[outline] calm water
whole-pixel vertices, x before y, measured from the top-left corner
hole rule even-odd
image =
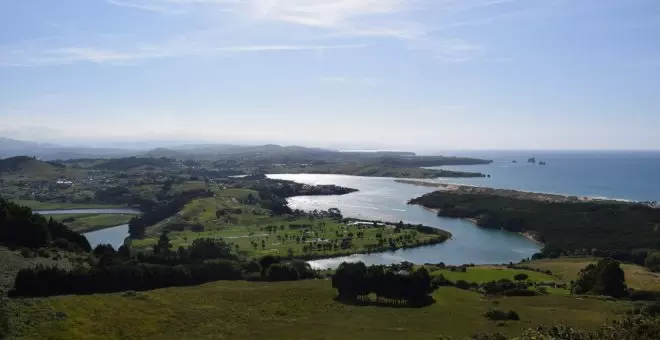
[[[129,228],[128,224],[118,226],[114,227],[95,231],[83,234],[88,240],[90,244],[93,248],[100,244],[108,244],[112,245],[117,250],[124,242],[125,238],[129,236],[128,230]]]
[[[594,197],[602,197],[640,201],[660,201],[660,152],[541,152],[525,151],[523,152],[472,152],[460,154],[470,156],[491,159],[496,162],[487,165],[441,167],[446,169],[472,171],[490,174],[492,178],[462,179],[440,179],[435,181],[490,187]],[[529,156],[548,163],[544,166],[526,163]],[[519,163],[511,163],[515,159]]]
[[[90,232],[83,234],[87,239],[91,246],[93,248],[100,244],[110,244],[116,248],[118,248],[123,244],[124,240],[128,235],[128,224],[118,226]],[[80,214],[140,214],[139,210],[127,208],[111,208],[107,209],[75,209],[53,210],[35,211],[38,213],[44,215]]]
[[[392,179],[348,176],[338,175],[286,174],[268,176],[272,178],[290,180],[311,185],[332,184],[359,189],[359,192],[341,196],[304,196],[289,198],[290,207],[305,210],[339,208],[345,216],[394,222],[402,221],[414,224],[422,224],[447,230],[453,234],[452,239],[442,244],[387,253],[356,255],[348,258],[328,259],[309,262],[316,267],[333,267],[344,261],[351,260],[361,260],[368,264],[385,264],[409,261],[414,263],[441,262],[448,264],[461,264],[465,263],[486,264],[503,263],[512,261],[516,262],[541,250],[539,245],[517,234],[496,230],[482,229],[465,220],[441,218],[434,213],[417,206],[410,206],[406,204],[408,200],[434,190],[433,189],[397,183]]]

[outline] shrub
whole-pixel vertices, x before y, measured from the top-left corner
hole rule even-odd
[[[510,310],[507,314],[507,318],[510,320],[516,321],[520,320],[518,313],[512,310]]]
[[[434,290],[437,289],[442,286],[450,286],[454,284],[449,280],[445,278],[441,273],[440,275],[433,277],[432,282],[431,280],[431,285]]]
[[[464,280],[459,280],[455,282],[455,285],[457,288],[466,290],[470,289],[470,283]]]
[[[261,265],[256,261],[252,261],[244,265],[244,268],[245,272],[250,273],[261,273],[262,269]]]
[[[52,242],[52,246],[56,247],[56,248],[64,250],[70,252],[75,252],[80,250],[80,248],[75,244],[67,240],[62,238],[59,238]]]
[[[483,315],[486,317],[494,321],[498,321],[511,320],[516,321],[520,320],[519,316],[516,311],[510,310],[509,312],[505,312],[497,309],[491,308]]]
[[[23,257],[26,258],[30,258],[34,257],[34,255],[32,251],[28,248],[21,248],[20,252]]]
[[[292,265],[288,264],[279,263],[275,263],[268,267],[267,272],[267,276],[269,281],[295,281],[300,279],[300,275],[296,269]]]
[[[660,303],[651,303],[653,304],[648,304],[643,306],[640,310],[640,313],[646,315],[654,317],[660,315]]]
[[[514,276],[514,280],[517,281],[523,281],[527,280],[529,276],[527,274],[523,273],[519,273]]]

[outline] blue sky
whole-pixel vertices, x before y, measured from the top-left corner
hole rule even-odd
[[[660,149],[660,2],[656,0],[51,0],[0,0],[0,135],[22,139],[76,142],[130,140],[164,140],[299,144],[312,146],[427,150],[466,149]]]

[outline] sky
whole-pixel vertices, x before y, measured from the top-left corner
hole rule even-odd
[[[27,140],[77,143],[168,140],[175,141],[296,144],[305,146],[423,150],[478,149],[660,149],[660,0],[0,0],[0,136]]]

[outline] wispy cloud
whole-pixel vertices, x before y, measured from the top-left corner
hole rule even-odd
[[[101,64],[124,64],[148,59],[169,58],[217,54],[272,52],[299,51],[322,51],[344,49],[354,49],[368,46],[364,44],[329,45],[291,45],[283,44],[261,45],[244,45],[222,46],[200,45],[191,44],[179,45],[172,43],[167,43],[160,45],[155,44],[147,45],[143,44],[123,49],[112,49],[90,46],[78,46],[43,48],[36,47],[28,48],[19,46],[0,48],[0,66],[9,67],[30,67],[63,65],[81,62],[87,62]]]
[[[100,42],[93,39],[89,42],[72,39],[66,41],[62,39],[56,44],[34,44],[0,47],[0,66],[40,66],[61,65],[82,62],[121,64],[150,59],[228,53],[280,51],[319,51],[337,49],[359,48],[380,43],[372,40],[381,39],[397,42],[407,50],[427,52],[434,59],[446,62],[470,62],[492,58],[487,47],[480,43],[463,39],[455,32],[445,32],[456,27],[487,24],[494,18],[493,14],[485,13],[494,8],[505,8],[510,11],[528,8],[542,0],[100,0],[112,6],[169,15],[176,15],[176,22],[186,27],[197,18],[194,14],[220,10],[229,18],[239,18],[242,26],[231,28],[236,33],[227,39],[221,39],[217,36],[197,37],[185,27],[181,35],[155,42],[127,41]],[[218,30],[218,20],[208,23],[208,30]],[[554,2],[559,0],[543,0]]]

